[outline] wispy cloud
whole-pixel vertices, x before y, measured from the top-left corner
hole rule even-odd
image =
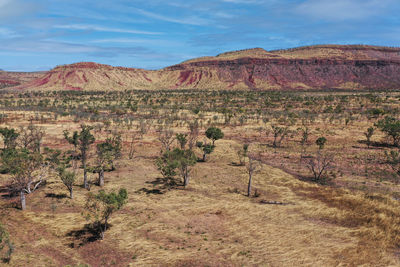
[[[158,35],[163,33],[157,32],[143,31],[139,30],[135,30],[119,28],[114,28],[99,26],[94,25],[76,24],[72,24],[68,25],[56,25],[52,27],[55,28],[61,29],[78,30],[92,31],[107,32],[126,33],[135,34],[154,35]]]
[[[103,0],[0,0],[0,47],[1,69],[7,66],[27,65],[34,69],[38,66],[52,66],[65,63],[89,60],[109,64],[131,66],[132,62],[138,67],[155,68],[175,64],[184,59],[201,55],[213,55],[227,51],[261,46],[267,50],[313,44],[334,43],[358,43],[394,46],[399,45],[400,27],[400,0],[189,0],[115,0],[111,1]]]
[[[137,8],[133,8],[138,13],[147,17],[163,21],[181,24],[196,25],[198,25],[197,26],[210,24],[210,21],[206,19],[196,16],[196,15],[188,17],[182,18],[177,18],[163,15],[152,12]]]
[[[353,20],[366,19],[372,16],[381,14],[383,12],[387,9],[392,7],[392,5],[399,2],[392,0],[334,0],[336,1],[328,0],[307,0],[295,8],[295,11],[300,14],[312,17],[316,19],[328,20],[332,21],[343,20]]]
[[[111,44],[109,43],[118,44],[142,44],[160,46],[167,46],[165,45],[171,46],[175,46],[182,45],[182,43],[178,41],[165,40],[161,39],[142,39],[122,38],[108,38],[106,39],[97,39],[89,41],[90,43],[99,44]]]
[[[0,28],[0,37],[7,38],[12,38],[19,37],[20,35],[13,31],[7,28],[1,27]]]

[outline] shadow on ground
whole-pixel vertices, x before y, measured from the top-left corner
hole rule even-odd
[[[67,198],[67,195],[63,193],[62,194],[46,193],[45,197],[48,198],[53,198],[60,199]]]
[[[101,239],[100,232],[99,228],[102,227],[103,229],[104,225],[105,224],[96,224],[90,223],[92,224],[85,224],[84,228],[80,230],[73,230],[67,233],[66,237],[71,237],[72,241],[69,245],[71,248],[84,246],[84,245]],[[112,227],[111,223],[106,225],[108,229]]]

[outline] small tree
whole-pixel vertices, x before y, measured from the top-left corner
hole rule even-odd
[[[42,155],[38,153],[31,153],[26,150],[11,150],[7,153],[3,153],[2,158],[3,165],[5,165],[10,172],[12,179],[11,188],[20,193],[20,197],[21,209],[24,210],[26,209],[26,198],[25,194],[29,194],[32,193],[45,181],[48,174],[48,167],[43,161]]]
[[[319,149],[320,150],[322,150],[323,149],[325,144],[326,144],[327,140],[325,137],[318,137],[320,138],[316,139],[316,144],[318,145]]]
[[[374,128],[372,127],[370,127],[366,130],[368,131],[363,134],[366,136],[367,147],[370,148],[371,143],[371,139],[374,133]]]
[[[253,174],[259,170],[260,170],[261,166],[262,166],[261,162],[257,161],[255,155],[251,154],[247,157],[249,158],[248,162],[246,166],[247,172],[249,176],[248,185],[247,196],[250,197],[251,195],[251,191]]]
[[[286,127],[281,127],[277,125],[271,125],[273,136],[274,137],[273,142],[273,147],[276,154],[276,148],[280,146],[285,137],[289,134],[289,129]]]
[[[121,188],[118,193],[113,192],[107,193],[103,190],[99,191],[98,194],[88,193],[88,194],[85,206],[85,216],[87,220],[92,220],[94,228],[97,228],[100,234],[100,238],[104,240],[104,235],[107,229],[108,222],[112,214],[120,209],[126,202],[128,197],[127,190],[123,188]]]
[[[300,128],[302,135],[300,142],[302,149],[301,154],[301,158],[303,157],[306,151],[306,147],[308,143],[308,140],[310,132],[308,127]]]
[[[188,141],[187,138],[188,135],[186,134],[178,133],[180,134],[176,134],[176,139],[181,149],[184,150]]]
[[[192,165],[193,167],[197,162],[197,158],[193,151],[188,149],[189,150],[183,150],[178,148],[174,148],[176,149],[170,151],[166,151],[156,160],[156,164],[158,168],[164,177],[164,178],[172,180],[177,173],[176,169],[178,169],[182,177],[184,188],[189,184],[191,169]]]
[[[197,163],[197,158],[193,151],[191,150],[182,150],[176,147],[173,151],[173,156],[175,160],[177,163],[177,167],[179,170],[183,179],[183,184],[185,188],[186,188],[189,183],[190,178],[191,168],[193,166]]]
[[[386,116],[385,118],[379,121],[376,125],[378,128],[393,140],[393,145],[395,146],[399,146],[400,140],[400,120],[397,119],[389,116]]]
[[[205,133],[207,138],[208,138],[212,140],[212,144],[213,146],[215,145],[215,141],[223,138],[224,137],[224,133],[221,130],[221,129],[215,127],[211,127],[207,129]]]
[[[200,133],[198,121],[197,120],[189,124],[189,134],[187,138],[188,142],[188,146],[190,150],[194,150],[193,149],[196,144],[198,137]]]
[[[162,127],[160,127],[157,132],[157,137],[160,142],[161,142],[163,151],[169,151],[171,146],[175,139],[173,130],[167,127],[168,128]]]
[[[19,133],[20,132],[19,138],[21,145],[21,147],[29,150],[33,152],[37,152],[40,153],[40,151],[42,140],[45,134],[45,131],[39,127],[35,126],[32,122],[25,128],[26,127],[20,127]]]
[[[215,146],[211,144],[209,144],[205,141],[204,143],[200,141],[198,141],[195,145],[203,151],[202,161],[205,162],[206,162],[207,158],[207,155],[211,154],[214,150]]]
[[[74,157],[76,158],[77,149],[79,142],[79,135],[77,131],[74,131],[72,135],[70,136],[69,137],[69,133],[66,129],[63,133],[64,134],[64,138],[68,141],[68,143],[72,144],[74,147],[74,153],[75,153]]]
[[[0,128],[0,134],[2,135],[4,146],[4,150],[13,149],[15,149],[17,145],[17,143],[16,141],[19,135],[19,133],[17,133],[15,129],[11,128],[12,129],[6,128]]]
[[[164,178],[170,180],[170,184],[171,182],[176,183],[172,181],[175,175],[176,177],[176,168],[178,167],[178,163],[175,159],[173,154],[172,151],[165,151],[161,156],[156,159],[155,163],[159,171],[160,171]]]
[[[237,153],[239,160],[239,165],[241,166],[245,166],[246,160],[246,159],[248,152],[249,144],[243,144],[243,145],[237,152]]]
[[[65,167],[60,167],[58,170],[59,176],[62,182],[67,188],[70,194],[70,198],[73,199],[73,186],[75,182],[76,178],[76,174],[75,171],[72,172],[65,169]]]
[[[81,130],[79,134],[76,132],[73,133],[72,137],[69,137],[69,133],[68,131],[64,131],[64,135],[65,139],[70,143],[73,144],[75,148],[78,147],[81,153],[81,160],[83,168],[84,174],[84,188],[88,189],[87,174],[87,168],[88,152],[91,144],[93,144],[95,140],[95,138],[90,132],[93,128],[93,127],[85,125],[81,125]]]
[[[329,180],[328,173],[329,170],[332,169],[332,166],[334,158],[332,155],[324,154],[323,154],[319,151],[318,150],[315,157],[305,160],[306,166],[309,169],[313,176],[314,181],[319,183],[324,184]]]
[[[99,178],[98,183],[100,187],[104,186],[104,173],[107,168],[112,169],[110,170],[114,169],[114,160],[120,157],[121,155],[121,142],[119,138],[113,139],[114,138],[109,138],[104,142],[97,144],[97,163],[96,170],[99,174]]]

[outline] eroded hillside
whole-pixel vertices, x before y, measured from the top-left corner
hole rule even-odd
[[[156,71],[117,67],[93,63],[82,63],[60,66],[50,71],[40,78],[17,87],[18,89],[41,90],[119,90],[142,89],[211,89],[234,90],[242,89],[265,90],[274,90],[345,89],[400,89],[400,48],[366,46],[321,45],[268,52],[260,48],[223,53],[214,57],[204,57],[191,60]]]

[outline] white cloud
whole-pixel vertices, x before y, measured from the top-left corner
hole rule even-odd
[[[71,24],[69,25],[56,25],[52,27],[55,28],[63,29],[76,30],[81,30],[94,31],[107,32],[126,33],[135,34],[154,35],[158,35],[163,33],[157,32],[153,32],[137,30],[124,29],[120,28],[114,28],[98,26],[94,25],[76,24]]]

